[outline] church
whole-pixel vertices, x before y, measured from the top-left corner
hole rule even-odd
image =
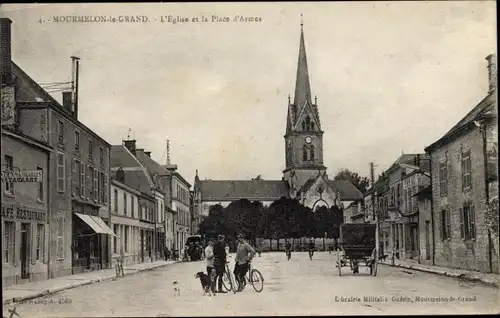
[[[258,178],[250,180],[201,180],[197,170],[194,183],[193,204],[194,212],[198,215],[207,216],[212,205],[219,204],[225,207],[235,200],[244,199],[262,202],[265,206],[282,197],[296,198],[304,205],[314,210],[322,206],[330,207],[334,205],[341,207],[348,206],[354,202],[360,202],[363,198],[362,194],[351,182],[344,180],[329,180],[327,173],[327,169],[323,161],[323,135],[316,97],[312,102],[311,91],[304,38],[303,23],[301,29],[295,90],[293,102],[288,96],[288,109],[286,119],[286,131],[284,137],[286,166],[281,180],[262,180]]]

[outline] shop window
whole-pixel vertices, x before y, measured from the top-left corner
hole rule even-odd
[[[11,221],[5,221],[4,224],[4,232],[3,247],[4,259],[4,263],[9,263],[13,264],[14,262],[14,258],[15,236],[15,223]]]
[[[12,173],[13,173],[14,169],[14,160],[12,156],[6,155],[4,156],[5,160],[5,163],[7,172]],[[14,194],[14,182],[12,182],[6,181],[5,188],[5,192],[9,194]]]
[[[58,153],[57,156],[57,188],[58,192],[64,192],[65,190],[65,183],[66,179],[65,174],[65,157],[64,153]]]
[[[64,216],[58,216],[57,219],[57,227],[56,232],[57,230],[56,241],[56,256],[57,260],[63,260],[64,258]]]
[[[44,254],[44,238],[45,234],[44,229],[44,224],[37,224],[36,241],[36,260],[39,261],[41,260]]]

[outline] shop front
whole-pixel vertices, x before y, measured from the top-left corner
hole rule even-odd
[[[108,254],[108,240],[112,237],[116,237],[116,235],[101,217],[98,216],[98,209],[83,210],[74,205],[72,220],[73,227],[72,232],[72,270],[73,274],[109,268],[111,263]]]
[[[47,254],[46,226],[47,214],[46,210],[38,209],[21,205],[5,203],[2,202],[2,209],[1,213],[2,221],[2,241],[3,245],[2,262],[2,275],[3,285],[6,286],[28,282],[47,279]]]

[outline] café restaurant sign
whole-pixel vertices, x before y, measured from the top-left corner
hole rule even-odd
[[[1,214],[2,218],[30,221],[45,221],[46,216],[46,212],[37,211],[27,208],[17,206],[13,205],[2,205],[2,209]]]
[[[1,181],[4,182],[16,182],[20,183],[20,182],[24,183],[29,182],[42,182],[43,174],[43,172],[38,170],[32,171],[18,171],[6,170],[1,172]]]

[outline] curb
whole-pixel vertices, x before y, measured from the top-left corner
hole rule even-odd
[[[475,277],[469,274],[460,274],[452,272],[448,272],[440,270],[436,270],[424,268],[412,265],[405,265],[397,264],[393,265],[386,263],[378,263],[386,266],[402,268],[415,270],[417,271],[429,273],[454,278],[465,280],[473,282],[477,282],[497,288],[500,288],[500,286],[498,282],[491,281],[486,279],[478,278],[480,277]]]
[[[60,292],[61,291],[72,289],[79,287],[96,283],[106,281],[112,280],[118,278],[115,276],[106,277],[88,280],[82,281],[78,283],[70,284],[60,287],[56,287],[52,289],[45,289],[44,291],[40,292],[30,295],[18,297],[10,298],[3,300],[3,305],[7,305],[13,303],[20,303],[29,300],[42,297]],[[159,266],[147,268],[139,270],[133,270],[132,272],[126,273],[124,277],[133,275],[139,273],[165,267],[170,265],[178,263],[180,261],[176,261],[176,262],[168,264],[164,264]]]

